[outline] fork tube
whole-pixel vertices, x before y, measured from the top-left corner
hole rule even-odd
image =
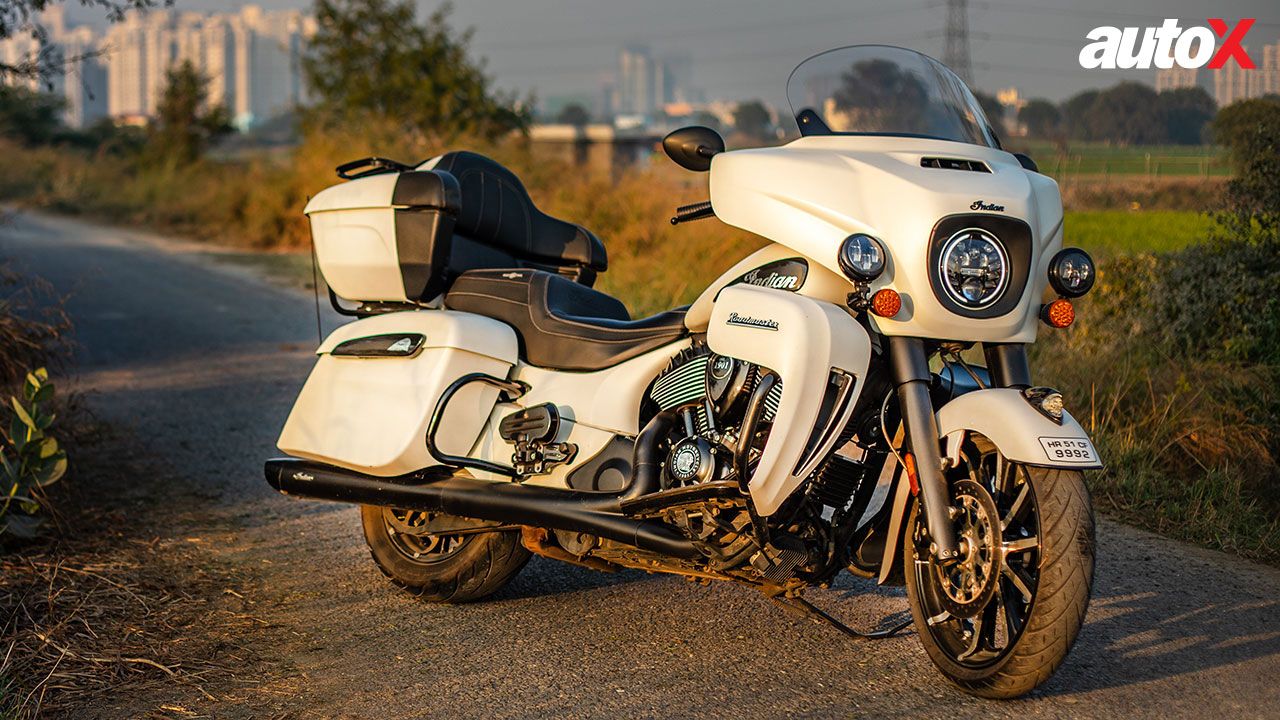
[[[983,349],[988,368],[995,387],[1025,388],[1031,385],[1029,365],[1027,356],[1026,345],[1018,343],[984,343]]]
[[[943,474],[937,425],[929,390],[930,374],[923,341],[917,338],[889,337],[890,364],[911,451],[914,456],[924,514],[930,537],[937,547],[936,555],[941,561],[958,557],[957,544],[949,511],[949,502],[946,481]]]

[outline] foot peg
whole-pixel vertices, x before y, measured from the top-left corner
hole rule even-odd
[[[558,465],[570,462],[579,450],[575,444],[554,442],[559,432],[561,419],[558,409],[552,402],[518,410],[502,419],[499,426],[499,433],[502,438],[516,447],[511,462],[520,476],[545,474]]]

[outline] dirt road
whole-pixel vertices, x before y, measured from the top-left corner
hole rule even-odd
[[[808,717],[891,716],[922,717],[1276,717],[1280,703],[1280,571],[1103,521],[1099,529],[1100,552],[1094,602],[1077,646],[1057,676],[1032,698],[1000,703],[974,699],[943,684],[912,635],[879,642],[851,642],[826,627],[794,620],[751,591],[725,585],[707,587],[637,572],[606,575],[536,559],[494,600],[469,606],[443,607],[421,603],[389,585],[367,557],[353,507],[286,499],[268,490],[260,467],[309,368],[317,331],[312,296],[279,288],[193,250],[134,233],[41,216],[21,215],[0,229],[0,255],[12,256],[71,295],[69,309],[79,330],[81,383],[98,414],[132,432],[147,452],[163,459],[167,477],[137,478],[161,496],[179,484],[188,500],[171,509],[174,525],[253,576],[255,612],[270,623],[255,640],[267,648],[260,665],[240,670],[262,680],[251,687],[206,687],[217,703],[179,687],[166,696],[121,694],[106,705],[85,708],[79,717],[135,717],[171,701],[215,717]],[[810,597],[849,622],[867,627],[906,608],[902,593],[851,581]]]

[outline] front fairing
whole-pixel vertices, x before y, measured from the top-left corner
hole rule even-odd
[[[842,275],[836,256],[842,241],[852,233],[865,233],[881,239],[890,255],[885,273],[870,285],[872,291],[888,287],[900,292],[903,302],[901,313],[891,320],[872,316],[875,329],[884,334],[975,341],[1032,342],[1036,334],[1039,305],[1047,283],[1047,262],[1062,245],[1062,208],[1057,184],[1051,179],[1023,168],[1013,155],[997,149],[953,141],[891,136],[810,136],[779,147],[724,152],[713,158],[710,181],[711,200],[717,216],[724,222],[778,242]],[[964,226],[970,215],[1024,222],[1030,233],[1028,260],[1013,270],[1026,276],[1010,285],[1011,298],[996,316],[979,317],[947,306],[932,277],[931,238],[945,218]],[[991,172],[921,166],[924,158],[978,161]]]

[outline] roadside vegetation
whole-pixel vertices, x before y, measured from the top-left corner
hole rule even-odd
[[[1108,91],[1084,93],[1058,106],[1035,101],[1019,119],[1032,133],[1026,143],[1046,172],[1059,178],[1067,208],[1065,239],[1100,258],[1100,280],[1093,294],[1079,303],[1078,323],[1066,332],[1044,330],[1035,351],[1040,377],[1069,393],[1070,407],[1095,436],[1109,467],[1090,478],[1099,505],[1126,522],[1268,562],[1280,563],[1280,402],[1275,389],[1280,378],[1280,272],[1276,268],[1277,102],[1252,100],[1216,111],[1200,90],[1167,97],[1125,84]],[[526,141],[530,99],[497,92],[470,55],[466,35],[449,27],[448,7],[420,21],[406,2],[323,0],[316,5],[320,24],[306,68],[318,93],[315,105],[298,114],[297,145],[269,153],[218,153],[219,113],[207,104],[203,81],[185,72],[171,76],[162,116],[149,129],[104,127],[35,137],[18,130],[41,98],[17,89],[0,94],[0,147],[14,171],[0,176],[0,199],[179,234],[249,250],[291,253],[289,264],[304,267],[310,234],[301,209],[308,197],[335,182],[334,165],[373,154],[412,162],[460,146],[488,154],[514,169],[544,210],[589,227],[607,242],[611,264],[599,287],[622,298],[637,316],[691,301],[710,279],[764,240],[715,222],[672,229],[667,220],[674,206],[704,199],[703,179],[677,170],[656,156],[631,168],[577,167]],[[766,136],[767,115],[746,106],[740,123]],[[586,122],[585,110],[565,116],[573,123]]]
[[[1231,156],[1236,175],[1225,187],[1225,205],[1215,216],[1202,241],[1165,252],[1119,254],[1102,263],[1096,289],[1080,304],[1079,320],[1067,333],[1045,332],[1034,351],[1042,375],[1068,393],[1069,405],[1097,440],[1108,467],[1090,478],[1098,504],[1126,521],[1184,539],[1274,563],[1280,561],[1280,343],[1280,111],[1280,98],[1247,101],[1224,109],[1213,128]]]

